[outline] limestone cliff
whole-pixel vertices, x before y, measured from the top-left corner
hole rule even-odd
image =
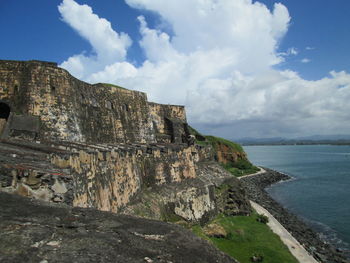
[[[0,118],[1,122],[0,165],[0,191],[8,192],[53,202],[114,212],[121,212],[158,219],[165,219],[174,216],[190,221],[205,221],[219,212],[225,212],[231,214],[249,214],[251,209],[238,180],[224,170],[215,162],[215,158],[221,160],[237,160],[223,147],[192,145],[184,107],[176,105],[165,105],[148,102],[146,94],[108,84],[98,84],[92,85],[78,80],[54,63],[35,61],[0,61]],[[154,205],[147,208],[147,202]],[[213,155],[213,147],[217,153]]]

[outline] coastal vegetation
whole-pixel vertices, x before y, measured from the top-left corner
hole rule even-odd
[[[117,88],[125,90],[128,90],[125,88],[114,84],[106,83],[98,83],[104,85],[105,86]]]
[[[237,143],[230,141],[226,139],[214,136],[206,136],[201,134],[197,130],[190,126],[189,125],[189,130],[191,134],[195,137],[196,144],[204,147],[207,146],[211,146],[214,152],[213,154],[215,158],[220,164],[221,166],[235,176],[238,177],[254,173],[260,170],[259,168],[255,166],[248,160],[244,151],[241,145]]]
[[[218,137],[214,136],[205,136],[206,140],[216,149],[218,149],[219,145],[222,144],[226,145],[231,149],[235,151],[240,153],[244,153],[244,151],[241,145],[225,139],[223,138]]]
[[[198,225],[192,226],[192,231],[198,236],[211,242],[219,249],[228,254],[242,263],[260,262],[277,263],[296,263],[298,262],[292,255],[277,235],[273,233],[267,225],[259,220],[261,219],[257,213],[254,213],[250,216],[228,216],[221,214],[219,215],[205,226]],[[208,226],[215,226],[216,231],[208,231]]]
[[[235,176],[238,177],[255,173],[259,171],[260,169],[257,167],[251,164],[249,161],[245,160],[239,160],[238,162],[234,163],[221,164],[225,169]]]

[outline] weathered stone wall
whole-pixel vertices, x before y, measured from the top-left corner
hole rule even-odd
[[[157,186],[142,192],[137,201],[128,205],[122,212],[131,215],[135,215],[147,218],[174,222],[183,220],[193,222],[205,223],[214,217],[219,213],[224,213],[230,215],[247,215],[251,213],[251,208],[248,200],[246,199],[244,191],[238,179],[234,177],[215,162],[196,163],[196,177],[185,180],[175,184],[168,184]]]
[[[185,109],[183,106],[149,103],[151,119],[155,128],[156,136],[158,142],[175,143],[186,143],[189,133],[187,125]]]
[[[0,135],[1,135],[4,129],[6,124],[6,120],[4,119],[0,119]]]
[[[131,142],[144,143],[156,143],[156,133],[163,134],[171,139],[165,140],[158,139],[158,142],[168,142],[183,143],[186,136],[185,132],[186,120],[184,106],[161,105],[148,102],[146,94],[141,92],[129,90],[107,84],[99,84],[91,85],[74,78],[65,70],[57,67],[55,63],[32,61],[25,62],[13,61],[0,61],[0,102],[8,104],[13,114],[39,117],[41,124],[38,139],[43,140],[64,140],[80,142],[107,143],[127,143]],[[167,119],[168,126],[164,125]]]
[[[40,144],[33,143],[29,143],[22,141],[18,142],[0,141],[0,191],[12,193],[32,198],[55,202],[63,202],[72,205],[74,188],[73,187],[73,180],[69,169],[60,169],[51,164],[48,152],[52,153],[56,151],[61,152],[62,150],[48,147]]]
[[[80,145],[73,146],[67,146],[66,149],[73,152],[69,154],[52,154],[52,163],[61,168],[71,170],[75,191],[73,205],[81,207],[93,207],[101,210],[117,212],[122,207],[129,203],[142,189],[149,187],[183,181],[183,180],[195,177],[195,153],[192,147],[165,148],[161,146],[126,145],[112,146]]]
[[[196,177],[195,164],[197,157],[194,147],[165,147],[161,145],[146,146],[142,144],[116,145],[87,144],[66,142],[50,142],[50,146],[32,143],[23,144],[19,141],[0,143],[0,191],[8,192],[53,202],[61,202],[80,207],[92,207],[100,210],[117,212],[120,208],[126,205],[138,194],[143,190],[151,187],[180,182]]]
[[[223,169],[215,162],[201,163],[197,147],[153,145],[135,144],[104,145],[100,144],[89,144],[66,142],[52,142],[48,145],[19,141],[1,141],[0,146],[0,191],[3,191],[37,199],[81,207],[88,207],[106,211],[118,212],[123,210],[130,214],[134,214],[155,219],[167,220],[174,216],[190,221],[196,221],[205,222],[220,212],[232,214],[246,214],[250,212],[249,204],[244,195],[237,179],[233,177]]]
[[[220,190],[220,195],[214,193],[229,175],[219,167],[198,169],[198,163],[214,160],[212,148],[189,145],[189,134],[184,107],[180,106],[155,104],[148,102],[145,93],[128,90],[109,84],[99,84],[91,85],[76,79],[53,63],[33,61],[26,62],[0,61],[0,127],[2,131],[0,145],[0,190],[48,201],[59,202],[81,207],[90,207],[108,211],[117,212],[142,196],[146,190],[162,189],[157,210],[167,209],[177,216],[190,221],[201,221],[224,209],[228,205],[233,214],[243,210],[238,204],[242,201],[232,201],[232,196],[240,192],[232,190],[230,185]]]

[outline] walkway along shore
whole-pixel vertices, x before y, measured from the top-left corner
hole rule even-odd
[[[265,190],[268,186],[276,183],[293,179],[289,176],[267,168],[261,168],[262,170],[254,174],[240,177],[239,178],[246,191],[248,198],[253,202],[252,206],[261,212],[266,211],[271,217],[273,222],[278,223],[273,227],[271,227],[272,231],[277,230],[277,225],[279,224],[284,228],[285,232],[283,232],[277,233],[283,242],[283,237],[286,232],[294,238],[298,243],[314,261],[307,261],[296,256],[292,253],[301,263],[317,262],[328,263],[350,263],[350,261],[343,252],[338,250],[329,244],[320,239],[319,235],[314,231],[302,220],[284,208],[269,195]],[[297,248],[297,245],[291,245]],[[290,249],[295,250],[291,246]]]
[[[260,167],[257,168],[261,169],[259,171],[255,173],[242,176],[238,177],[239,180],[240,178],[240,180],[244,178],[255,176],[257,175],[266,173],[266,170],[264,168]]]
[[[258,214],[260,214],[264,215],[268,217],[269,221],[267,224],[275,234],[279,235],[282,241],[288,248],[294,257],[301,263],[318,263],[305,249],[279,222],[265,209],[263,207],[252,201],[250,201],[252,206]]]

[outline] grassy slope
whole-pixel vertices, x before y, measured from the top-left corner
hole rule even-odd
[[[205,136],[206,140],[215,147],[219,143],[224,144],[228,146],[232,149],[233,149],[237,152],[242,153],[244,153],[244,151],[241,145],[238,144],[233,142],[219,137],[211,136]]]
[[[205,136],[201,134],[196,130],[189,125],[189,132],[196,137],[196,144],[203,146],[211,145],[215,151],[217,150],[218,144],[223,144],[228,146],[233,152],[244,153],[242,146],[238,144],[220,137],[210,136]],[[242,159],[234,163],[221,164],[224,168],[232,174],[237,177],[255,173],[260,169],[251,164],[248,159]]]
[[[108,83],[99,83],[105,85],[106,86],[113,87],[121,89],[127,90],[127,89],[117,85]]]
[[[246,175],[253,174],[259,171],[260,169],[248,162],[244,161],[241,161],[236,164],[222,164],[223,167],[232,174],[237,177],[243,176]],[[243,168],[239,168],[242,167],[243,165]],[[238,166],[240,167],[237,167]]]
[[[227,238],[219,238],[209,237],[204,234],[203,229],[200,225],[196,225],[192,229],[197,235],[212,242],[218,248],[236,259],[242,263],[251,263],[250,259],[254,254],[263,255],[263,262],[272,263],[296,263],[298,262],[291,254],[286,246],[282,242],[278,236],[272,232],[266,224],[261,223],[256,220],[258,214],[254,214],[248,217],[244,216],[234,216],[236,217],[220,215],[212,222],[218,224],[224,227],[228,234]]]

